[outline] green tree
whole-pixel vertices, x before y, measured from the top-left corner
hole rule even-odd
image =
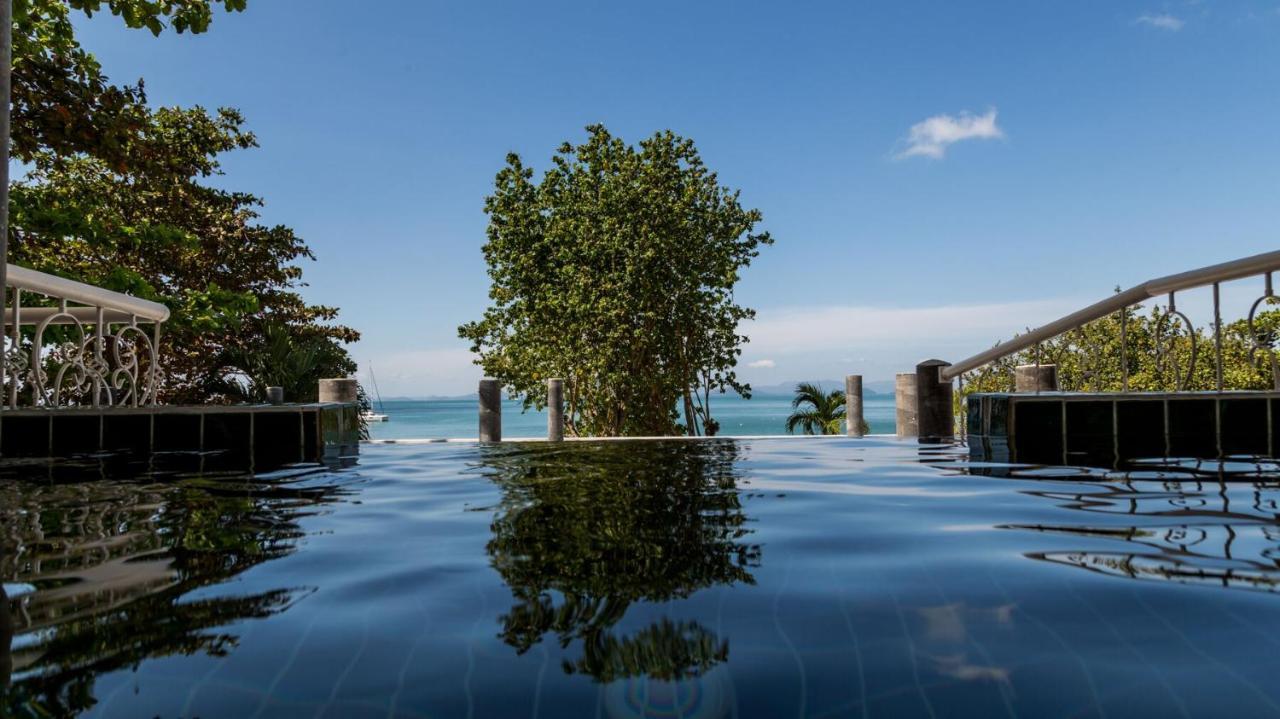
[[[91,14],[107,9],[130,26],[158,33],[167,25],[178,32],[203,32],[219,5],[229,11],[243,9],[245,0],[20,0],[14,4],[14,156],[28,165],[30,171],[11,186],[10,260],[21,265],[165,303],[173,313],[163,339],[163,401],[186,402],[239,399],[228,379],[238,374],[259,374],[246,359],[272,350],[267,328],[276,327],[302,345],[327,343],[301,385],[321,377],[350,374],[356,368],[341,345],[359,338],[355,330],[334,324],[337,309],[307,304],[297,292],[303,272],[297,262],[314,258],[306,244],[289,227],[260,225],[257,209],[263,202],[254,195],[208,186],[209,179],[221,174],[221,155],[258,146],[236,109],[149,108],[142,86],[112,86],[94,58],[76,40],[70,18],[73,9]]]
[[[164,145],[148,141],[145,131],[149,114],[141,86],[115,86],[108,82],[96,58],[78,43],[72,21],[73,10],[92,16],[105,10],[120,18],[129,28],[144,28],[157,36],[168,26],[178,33],[207,31],[218,5],[229,12],[244,10],[245,0],[29,0],[13,0],[12,104],[11,135],[13,156],[29,162],[40,152],[51,151],[61,155],[87,154],[106,161],[112,168],[122,171],[144,164],[167,164],[168,154]]]
[[[526,408],[545,405],[545,380],[552,376],[566,379],[567,429],[574,435],[627,435],[714,434],[718,427],[711,413],[711,395],[731,391],[750,397],[750,387],[739,381],[734,370],[745,338],[737,333],[740,323],[752,319],[755,312],[736,303],[733,292],[740,273],[772,239],[767,233],[754,231],[762,213],[742,206],[737,192],[724,188],[702,161],[693,143],[666,130],[632,147],[595,124],[582,145],[562,144],[540,183],[533,182],[533,170],[511,153],[484,205],[489,218],[484,254],[490,275],[492,304],[481,320],[460,326],[458,335],[470,341],[480,366],[523,400]]]
[[[840,434],[845,417],[845,395],[837,389],[826,393],[820,386],[810,383],[800,383],[796,387],[792,403],[794,411],[786,421],[786,430],[793,434],[798,426],[807,435],[821,434],[826,435]],[[866,429],[864,421],[864,433]]]

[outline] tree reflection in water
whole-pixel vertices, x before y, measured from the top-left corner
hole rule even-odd
[[[502,639],[522,654],[553,632],[563,649],[580,641],[581,658],[563,663],[565,672],[583,674],[603,682],[640,675],[670,681],[700,675],[728,658],[729,644],[695,621],[659,621],[630,636],[619,636],[612,630],[634,603],[681,600],[704,588],[755,582],[749,569],[760,564],[760,547],[743,541],[750,533],[737,490],[738,445],[728,442],[672,443],[599,443],[493,448],[485,455],[483,470],[502,491],[487,549],[492,564],[511,590],[517,603],[500,618]]]
[[[35,591],[0,602],[0,636],[11,631],[19,640],[13,653],[0,655],[0,668],[12,671],[12,685],[0,684],[0,714],[7,716],[63,716],[93,707],[95,677],[151,658],[202,653],[220,657],[235,648],[237,636],[218,629],[245,619],[266,617],[284,610],[307,589],[283,588],[248,595],[184,600],[192,590],[228,579],[260,563],[291,553],[301,533],[297,521],[341,493],[334,486],[307,486],[305,478],[295,476],[269,481],[230,477],[147,483],[103,480],[51,485],[12,479],[0,483],[0,579]]]

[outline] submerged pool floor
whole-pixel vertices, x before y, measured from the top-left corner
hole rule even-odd
[[[139,479],[20,479],[14,466],[0,482],[0,581],[0,715],[135,717],[463,717],[1258,716],[1280,714],[1280,504],[1280,474],[1272,463],[1154,462],[1130,473],[972,463],[965,448],[926,447],[884,439],[840,440],[368,446],[354,469],[285,471],[262,477],[165,475]]]

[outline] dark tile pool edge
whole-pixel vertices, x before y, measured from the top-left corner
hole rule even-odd
[[[294,463],[333,462],[359,455],[360,438],[359,406],[348,403],[317,403],[290,405],[167,406],[131,408],[73,408],[0,410],[0,459],[23,458],[66,458],[98,453],[123,453],[140,459],[161,453],[221,453],[249,459],[254,466],[264,468]]]
[[[1194,457],[1214,460],[1232,456],[1273,456],[1280,443],[1274,418],[1280,415],[1280,391],[1237,391],[1233,392],[1136,393],[982,393],[968,396],[966,436],[973,455],[986,459],[1047,464],[1101,464],[1111,467],[1132,459],[1159,457]]]

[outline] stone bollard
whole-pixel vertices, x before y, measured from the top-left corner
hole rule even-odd
[[[480,381],[479,388],[479,442],[502,442],[501,400],[502,396],[501,386],[498,380],[485,378]]]
[[[547,437],[548,441],[557,442],[564,441],[564,428],[563,383],[562,379],[553,378],[547,380],[547,410],[548,432]]]
[[[846,375],[845,383],[846,425],[848,437],[863,437],[862,427],[864,422],[863,413],[863,384],[861,375]]]
[[[357,379],[341,378],[321,379],[319,382],[318,401],[322,403],[358,403],[358,383]]]
[[[1015,392],[1023,393],[1055,392],[1059,389],[1058,383],[1057,366],[1052,364],[1043,364],[1039,365],[1023,365],[1015,367]]]
[[[282,405],[284,402],[284,392],[283,387],[275,386],[266,387],[266,398],[268,403],[272,405]]]
[[[899,438],[912,437],[918,435],[916,390],[917,380],[917,373],[899,373],[895,377],[896,433]]]
[[[949,367],[950,363],[939,360],[928,360],[917,365],[917,426],[919,439],[922,443],[946,441],[953,439],[955,435],[952,382],[941,379],[941,368]]]

